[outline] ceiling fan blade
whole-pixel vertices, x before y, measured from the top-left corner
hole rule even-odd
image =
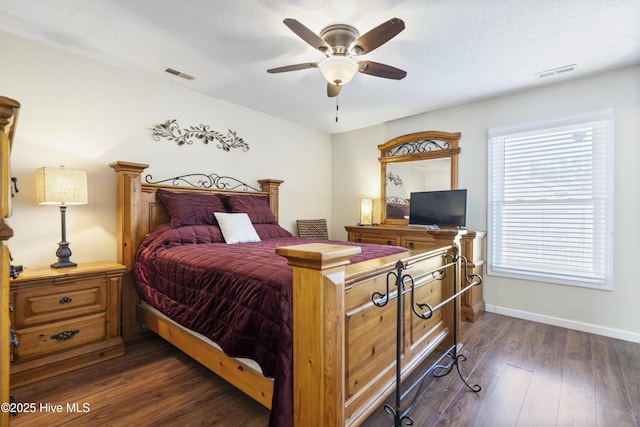
[[[369,31],[357,39],[353,44],[352,53],[356,55],[365,54],[370,52],[388,41],[405,29],[405,24],[400,18],[393,18]]]
[[[327,83],[327,93],[328,97],[333,97],[337,96],[340,92],[342,87],[342,85],[338,85],[330,83]]]
[[[403,79],[407,75],[406,71],[384,64],[371,61],[358,61],[358,72],[378,77],[399,80]]]
[[[269,73],[277,73],[293,71],[311,68],[315,68],[319,66],[317,62],[310,62],[308,63],[304,63],[286,66],[269,69],[266,71]]]
[[[330,51],[331,47],[318,35],[312,31],[304,25],[298,21],[294,19],[287,18],[282,22],[288,27],[297,35],[310,45],[315,48],[323,52]]]

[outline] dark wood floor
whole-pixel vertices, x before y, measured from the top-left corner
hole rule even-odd
[[[487,313],[476,324],[464,323],[462,331],[463,353],[468,359],[460,365],[470,383],[483,386],[478,395],[467,390],[455,371],[444,377],[430,379],[412,414],[415,426],[471,426],[475,427],[526,426],[538,427],[557,426],[594,426],[611,427],[640,426],[640,345],[594,335]],[[160,339],[153,338],[128,346],[126,356],[13,390],[14,397],[20,402],[62,404],[66,408],[62,414],[41,412],[22,414],[12,418],[11,426],[186,426],[202,425],[231,426],[267,426],[268,411]],[[389,417],[380,407],[362,426],[373,427],[393,425]],[[67,403],[77,403],[80,410],[88,403],[88,412],[70,413],[66,411]]]

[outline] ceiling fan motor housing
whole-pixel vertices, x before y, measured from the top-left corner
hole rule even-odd
[[[354,42],[359,36],[359,32],[354,27],[344,24],[335,24],[325,27],[320,33],[321,38],[327,42],[332,48],[334,55],[342,55],[346,56],[349,54],[349,50]]]

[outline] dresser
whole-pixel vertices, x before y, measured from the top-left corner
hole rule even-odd
[[[25,268],[20,277],[10,280],[10,300],[13,307],[11,319],[19,344],[12,349],[11,378],[11,387],[16,387],[116,357],[124,355],[124,345],[120,332],[120,300],[122,279],[126,267],[114,262],[105,261],[80,264],[76,267],[54,269],[49,267],[39,267]]]
[[[382,225],[378,226],[345,226],[348,236],[348,240],[352,242],[369,243],[400,246],[415,250],[429,249],[438,246],[458,244],[460,248],[460,254],[468,260],[467,269],[467,275],[476,274],[482,276],[484,268],[484,247],[486,232],[482,231],[475,231],[453,228],[430,229],[400,225]],[[482,295],[482,284],[472,288],[461,296],[461,318],[474,322],[484,311],[484,303]]]

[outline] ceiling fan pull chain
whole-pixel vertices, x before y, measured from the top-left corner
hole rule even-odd
[[[336,119],[335,117],[336,124],[338,121],[338,113],[339,109],[338,100],[338,96],[336,96]]]

